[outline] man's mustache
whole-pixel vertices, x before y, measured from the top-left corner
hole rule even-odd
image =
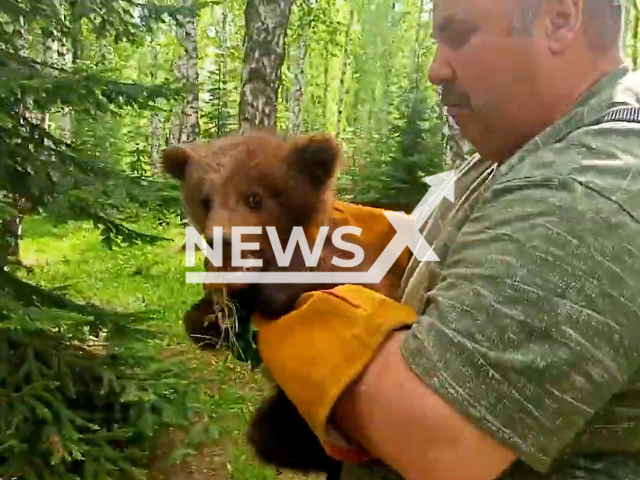
[[[470,98],[466,92],[460,90],[456,90],[454,87],[448,84],[441,86],[441,100],[444,105],[449,106],[471,107],[471,102]]]

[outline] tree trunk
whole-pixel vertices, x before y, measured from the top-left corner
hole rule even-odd
[[[162,168],[160,154],[162,146],[163,126],[159,112],[152,112],[150,117],[149,124],[150,157],[150,166],[153,175],[158,175],[162,173]],[[157,63],[158,59],[158,54],[156,46],[152,46],[151,51],[151,59],[153,64]],[[151,81],[156,83],[156,75],[153,70],[151,73]]]
[[[184,104],[174,105],[172,115],[171,126],[169,134],[169,145],[176,145],[181,143],[184,136],[185,127],[184,110]],[[173,66],[176,83],[182,85],[186,85],[186,73],[185,58],[183,55],[176,59]]]
[[[188,97],[184,112],[186,129],[184,142],[192,142],[197,140],[200,131],[199,118],[199,86],[198,63],[197,26],[197,14],[194,0],[183,0],[183,4],[192,8],[192,13],[187,16],[184,20],[184,33],[183,44],[185,49],[186,81],[188,92]]]
[[[151,149],[151,167],[154,175],[158,175],[162,173],[162,168],[160,154],[162,139],[162,125],[159,114],[156,111],[151,114],[149,130]]]
[[[326,129],[328,113],[329,96],[330,84],[329,69],[331,58],[331,54],[326,48],[323,53],[324,61],[324,98],[322,106],[321,115],[322,122],[320,130],[324,130]]]
[[[9,197],[11,201],[10,203],[12,208],[17,211],[17,215],[9,216],[11,217],[0,218],[0,269],[10,263],[14,263],[21,264],[20,255],[20,243],[22,234],[23,222],[25,215],[29,213],[31,207],[30,202],[14,194]]]
[[[412,101],[415,101],[418,92],[417,91],[420,87],[421,82],[422,62],[422,55],[423,51],[422,38],[423,25],[422,24],[422,17],[425,10],[425,4],[426,0],[420,0],[420,4],[416,21],[416,27],[414,41],[413,64],[413,71],[411,72],[413,77],[413,82]]]
[[[70,67],[72,61],[70,52],[64,37],[62,37],[58,40],[57,49],[57,63],[59,68],[66,69]],[[63,114],[61,115],[59,127],[60,131],[60,137],[67,142],[71,140],[71,133],[72,125],[71,112],[68,107],[63,107]]]
[[[240,131],[244,132],[253,128],[265,128],[276,129],[276,123],[277,103],[281,80],[281,71],[285,56],[285,37],[293,0],[247,0],[245,12],[245,48],[243,64],[241,97],[239,107],[239,117]]]
[[[177,81],[183,85],[187,92],[187,101],[179,107],[178,111],[175,115],[170,136],[170,144],[187,143],[196,141],[200,133],[199,114],[199,85],[198,62],[197,27],[197,12],[194,0],[181,0],[181,6],[190,10],[186,13],[179,16],[177,36],[184,49],[183,55],[175,62],[174,69]]]
[[[20,240],[22,228],[22,216],[20,215],[10,218],[0,219],[0,267],[6,266],[10,260],[18,260],[20,257]]]
[[[339,93],[339,97],[337,110],[336,129],[336,137],[340,138],[343,108],[345,95],[346,95],[345,82],[347,70],[349,65],[351,32],[353,27],[354,19],[354,9],[350,8],[347,28],[345,34],[345,42],[342,60]]]
[[[300,133],[302,122],[302,107],[304,95],[305,71],[305,67],[307,50],[308,38],[306,34],[302,33],[300,40],[297,46],[297,51],[294,57],[294,86],[291,93],[290,102],[290,123],[289,132],[293,135]]]
[[[55,66],[57,63],[57,44],[53,33],[49,33],[44,35],[43,51],[42,58],[45,64],[49,64]],[[48,129],[50,122],[50,117],[49,112],[44,111],[46,112],[42,112],[40,120],[40,127],[44,129]]]
[[[71,28],[70,34],[71,38],[72,63],[75,65],[82,61],[84,57],[82,38],[82,18],[80,13],[78,0],[71,0],[69,4],[71,12],[70,22]]]
[[[23,216],[20,207],[24,202],[16,195],[12,195],[12,207],[18,214],[7,217],[0,218],[0,267],[4,268],[10,260],[15,261],[19,261],[20,255],[20,243],[22,230]],[[29,58],[29,35],[24,17],[20,17],[18,25],[14,25],[14,36],[21,54]],[[20,124],[34,123],[39,124],[42,119],[32,111],[32,97],[22,97],[19,107]]]
[[[225,2],[222,8],[221,40],[222,48],[221,57],[222,55],[221,67],[219,67],[219,94],[218,103],[217,130],[218,136],[223,136],[228,132],[229,128],[227,115],[229,111],[227,97],[229,81],[228,66],[229,37],[228,32],[228,4]]]

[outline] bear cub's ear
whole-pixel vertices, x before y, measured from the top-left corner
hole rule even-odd
[[[307,181],[311,188],[320,191],[324,189],[334,176],[339,165],[341,151],[340,146],[334,138],[328,135],[310,135],[293,140],[287,159],[289,166],[288,170]]]
[[[192,159],[190,152],[186,148],[179,146],[173,146],[163,150],[162,155],[163,169],[165,173],[180,181],[184,180],[187,165]]]

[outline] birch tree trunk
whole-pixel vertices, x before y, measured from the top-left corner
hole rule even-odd
[[[197,26],[197,14],[194,0],[183,0],[183,5],[187,6],[191,8],[191,13],[184,19],[184,31],[183,44],[185,49],[186,81],[188,96],[184,111],[186,131],[183,142],[192,142],[197,140],[200,131],[199,118],[199,86],[198,63]]]
[[[12,209],[16,212],[7,216],[0,217],[0,267],[4,268],[10,261],[19,262],[20,254],[20,243],[22,231],[24,202],[17,194],[10,197]],[[14,26],[14,34],[20,52],[27,57],[29,56],[29,40],[25,17],[20,17],[19,23]],[[23,124],[32,122],[37,124],[40,123],[40,118],[32,110],[32,97],[23,97],[19,109],[20,122]]]
[[[160,175],[162,172],[161,157],[160,153],[162,146],[163,125],[160,116],[159,112],[152,112],[149,121],[150,160],[150,166],[153,175]],[[153,46],[151,49],[151,59],[153,65],[158,62],[158,56],[157,47]],[[154,71],[151,71],[151,82],[156,82],[156,75]]]
[[[422,21],[422,17],[425,10],[425,4],[426,0],[420,0],[420,4],[416,21],[416,27],[414,39],[413,62],[413,71],[411,72],[413,80],[412,97],[412,102],[415,101],[421,83],[422,59],[422,54],[423,50],[422,39],[423,28]]]
[[[325,129],[327,124],[328,110],[329,96],[330,84],[329,69],[331,58],[330,54],[326,49],[323,53],[324,61],[324,97],[322,105],[321,116],[322,122],[321,126],[321,130]]]
[[[68,40],[64,35],[59,35],[57,60],[59,68],[66,69],[76,65],[84,59],[82,30],[82,19],[77,0],[72,0],[69,2],[70,12],[68,18],[71,27]],[[74,136],[74,128],[75,124],[73,112],[70,108],[64,107],[59,126],[60,130],[60,137],[67,142],[71,141]]]
[[[247,0],[245,12],[245,47],[243,63],[241,95],[239,105],[239,123],[241,132],[256,128],[263,128],[276,129],[277,100],[281,82],[281,72],[285,57],[285,41],[287,26],[289,21],[293,0]]]
[[[67,45],[65,37],[60,37],[57,46],[57,63],[59,67],[65,69],[70,67],[72,61],[71,54]],[[71,112],[68,107],[64,107],[63,112],[60,118],[59,126],[61,138],[66,141],[70,141],[71,137],[72,123]]]
[[[197,13],[195,0],[181,0],[181,6],[187,8],[188,12],[179,16],[177,36],[183,47],[184,52],[174,65],[174,69],[177,81],[183,85],[187,92],[187,100],[178,110],[174,116],[170,137],[170,144],[187,143],[196,141],[200,133],[199,114],[199,85],[198,62],[197,27]]]
[[[169,134],[169,145],[176,145],[182,143],[185,129],[185,121],[183,112],[184,108],[184,104],[178,104],[173,107],[171,126]],[[186,85],[186,77],[185,56],[183,55],[174,61],[173,67],[176,83],[180,85]]]
[[[57,45],[54,34],[50,32],[44,35],[43,53],[42,57],[45,64],[56,65],[57,63]],[[42,112],[40,120],[40,124],[41,128],[45,129],[49,128],[50,121],[50,117],[49,112]]]
[[[229,40],[228,25],[228,7],[227,2],[224,2],[222,9],[221,42],[222,46],[222,50],[221,54],[222,58],[219,78],[219,91],[217,123],[217,128],[218,136],[225,135],[229,129],[228,120],[227,116],[229,111],[227,97],[229,80],[228,65]]]
[[[160,175],[162,171],[161,159],[160,155],[162,139],[162,125],[159,114],[156,111],[151,114],[149,130],[151,150],[150,154],[151,160],[151,166],[153,175]]]

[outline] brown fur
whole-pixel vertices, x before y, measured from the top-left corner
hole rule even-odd
[[[232,226],[262,227],[262,233],[242,235],[243,242],[258,243],[259,251],[243,250],[243,258],[253,257],[262,259],[264,270],[278,270],[265,227],[275,226],[281,244],[285,249],[294,226],[302,226],[309,245],[313,246],[320,226],[329,227],[318,268],[323,271],[367,271],[383,251],[379,236],[392,236],[395,232],[391,224],[382,216],[374,225],[360,225],[352,217],[361,217],[366,224],[372,209],[334,200],[334,180],[340,164],[340,147],[332,137],[324,135],[302,136],[286,140],[269,133],[253,132],[248,134],[238,134],[218,139],[211,143],[181,145],[164,150],[163,157],[165,171],[181,182],[185,208],[193,225],[202,234],[210,238],[214,226],[222,228],[224,236],[230,240]],[[354,223],[365,230],[359,235],[344,235],[343,240],[363,247],[365,259],[355,268],[338,267],[330,262],[334,256],[349,259],[353,254],[337,247],[331,240],[333,232],[339,227]],[[406,249],[380,284],[367,286],[395,299],[410,251]],[[297,246],[290,270],[303,269],[301,251]],[[230,252],[226,252],[224,270],[234,270],[230,266]],[[247,286],[233,284],[228,286],[232,290]],[[282,285],[275,285],[281,293]]]
[[[257,255],[268,262],[270,243],[265,227],[274,225],[280,238],[288,238],[294,226],[301,226],[307,231],[310,221],[325,217],[331,205],[332,195],[331,184],[337,165],[335,161],[339,156],[339,146],[328,137],[318,136],[286,141],[276,136],[260,132],[227,136],[208,144],[189,144],[168,148],[163,154],[164,170],[181,182],[186,212],[195,228],[206,237],[212,236],[214,226],[221,227],[226,238],[231,239],[232,226],[251,227],[262,227],[262,234],[247,234],[242,236],[243,242],[256,242],[261,246]],[[253,251],[243,250],[243,258],[253,255]],[[225,259],[225,269],[229,270],[229,259]]]
[[[261,226],[262,234],[243,235],[242,242],[257,242],[260,251],[244,251],[244,258],[248,254],[263,260],[265,270],[278,270],[265,226],[275,226],[282,247],[286,248],[294,226],[302,226],[311,248],[314,244],[319,227],[327,225],[329,229],[317,270],[340,271],[368,270],[385,246],[379,238],[394,236],[396,229],[378,212],[334,200],[334,181],[340,162],[340,147],[332,137],[323,135],[303,136],[285,140],[269,133],[255,132],[228,136],[207,144],[182,145],[165,150],[163,157],[165,171],[180,181],[186,210],[193,225],[203,235],[211,237],[214,226],[221,227],[224,235],[231,239],[231,226]],[[276,393],[260,407],[249,426],[249,440],[262,460],[282,468],[290,468],[304,472],[323,471],[336,475],[340,465],[328,457],[315,436],[279,388]],[[286,285],[278,284],[240,285],[232,284],[227,287],[250,309],[275,318],[288,312],[302,293],[335,285]],[[353,254],[340,249],[331,241],[332,232],[342,225],[356,225],[363,229],[361,236],[344,234],[343,240],[361,246],[366,254],[362,263],[357,268],[343,268],[330,263],[333,256],[349,259]],[[410,252],[407,248],[380,284],[367,286],[395,299]],[[297,247],[289,270],[304,269],[302,254]],[[224,270],[232,270],[225,256]]]

